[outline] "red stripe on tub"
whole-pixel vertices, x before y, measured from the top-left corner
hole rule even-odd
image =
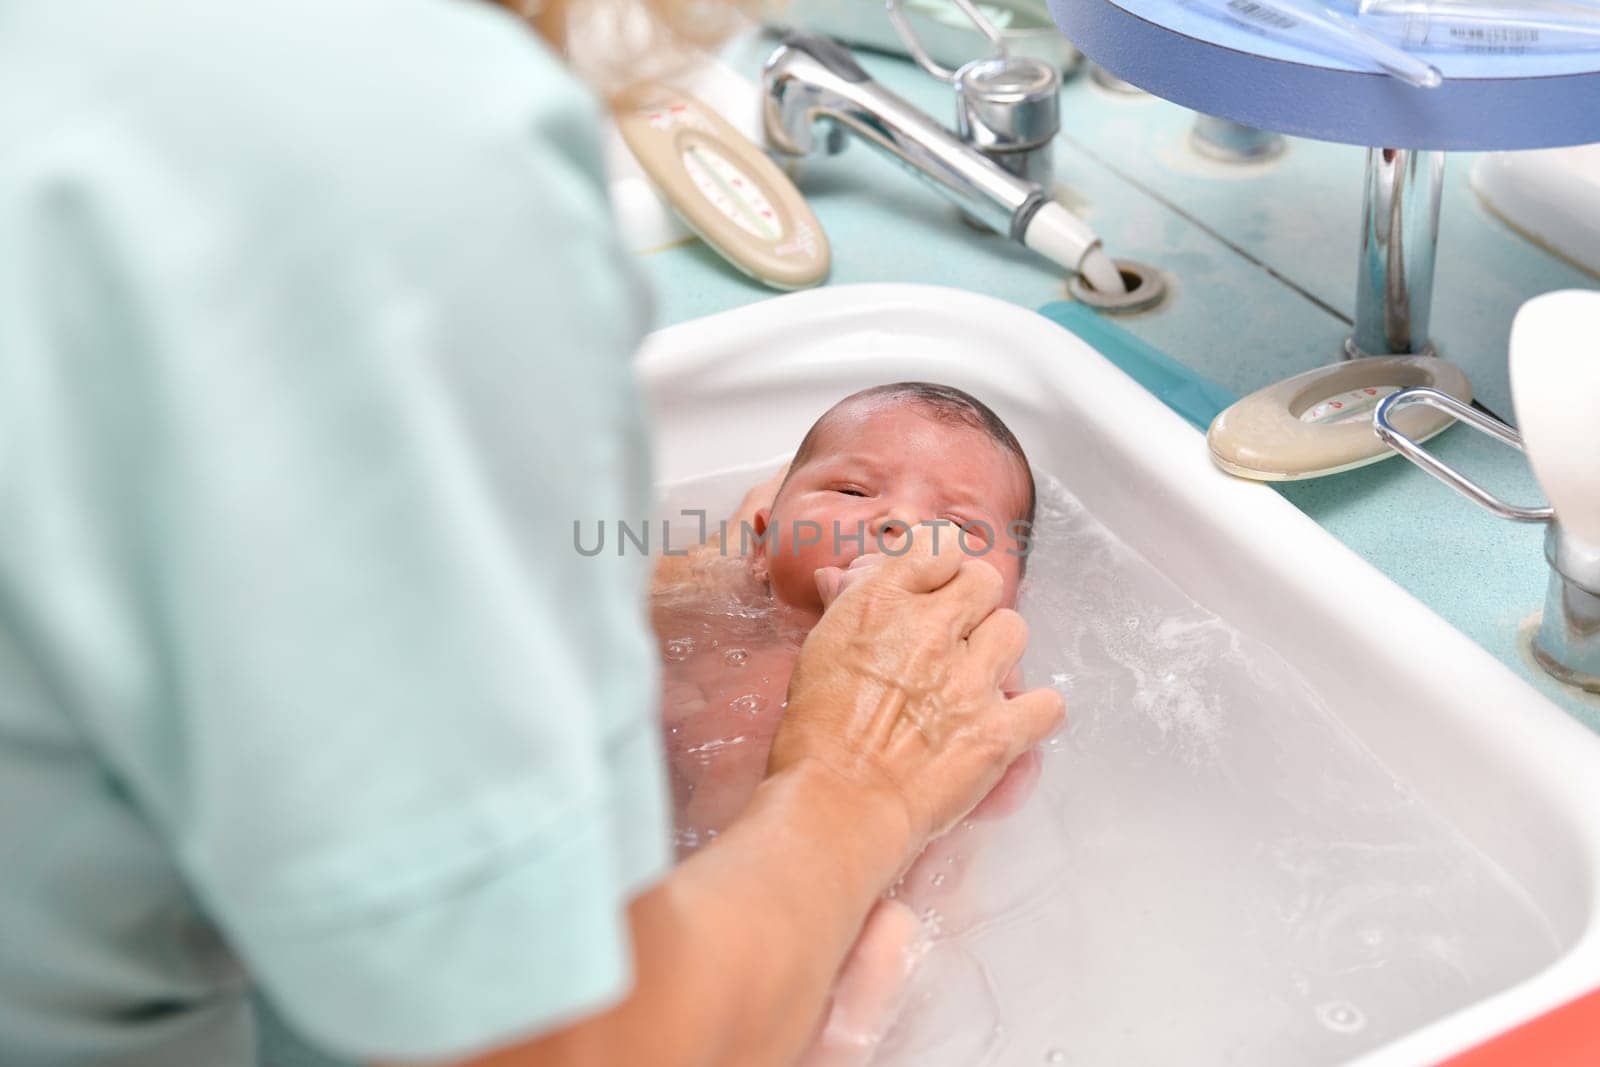
[[[1446,1062],[1443,1067],[1590,1067],[1600,1063],[1600,991],[1595,991]]]

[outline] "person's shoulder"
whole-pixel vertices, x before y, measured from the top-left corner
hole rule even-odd
[[[576,165],[599,179],[597,103],[531,30],[487,0],[354,0],[333,4],[294,0],[290,4],[254,5],[270,13],[239,28],[255,43],[242,48],[236,35],[223,46],[236,53],[226,67],[242,72],[234,79],[219,65],[195,80],[217,85],[229,107],[209,115],[215,133],[241,155],[262,147],[279,157],[293,145],[309,157],[297,161],[330,172],[336,164],[355,176],[376,168],[385,180],[402,183],[413,174],[436,174],[453,163],[471,166],[514,150],[544,150],[537,164]],[[221,17],[219,30],[200,46],[215,49],[231,20]],[[173,95],[181,100],[192,85]],[[265,36],[271,47],[258,49]]]
[[[447,194],[444,185],[473,177],[471,168],[494,164],[599,193],[598,104],[529,28],[488,0],[279,0],[271,5],[151,0],[138,4],[90,0],[62,0],[49,16],[29,17],[14,39],[29,48],[31,60],[12,76],[26,79],[35,106],[27,119],[0,123],[17,149],[69,139],[118,161],[181,173],[198,199],[220,189],[303,197],[311,210],[319,200]],[[93,36],[70,30],[73,25],[97,27]]]

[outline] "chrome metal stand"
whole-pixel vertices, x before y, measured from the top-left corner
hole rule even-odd
[[[1199,153],[1215,160],[1230,163],[1259,163],[1278,157],[1287,147],[1286,138],[1280,133],[1255,128],[1227,119],[1198,112],[1190,134],[1191,145]]]
[[[1541,626],[1532,648],[1535,659],[1545,670],[1564,682],[1600,693],[1600,559],[1577,548],[1557,523],[1551,523],[1546,539],[1545,554],[1551,569]]]
[[[1145,90],[1112,74],[1107,70],[1097,64],[1090,64],[1090,77],[1095,85],[1107,91],[1121,95],[1133,96],[1148,95]]]
[[[1441,152],[1376,148],[1368,150],[1354,330],[1343,346],[1346,358],[1374,355],[1434,354],[1428,334],[1445,155]]]

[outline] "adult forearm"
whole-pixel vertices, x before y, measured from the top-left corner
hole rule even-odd
[[[890,801],[849,789],[823,768],[805,765],[767,779],[744,815],[719,837],[632,904],[629,911],[635,954],[635,985],[627,999],[609,1011],[523,1046],[474,1062],[474,1067],[557,1067],[641,1063],[711,1067],[790,1063],[807,1046],[822,1014],[834,978],[872,906],[909,857],[913,845],[904,814]]]
[[[873,904],[909,858],[906,824],[897,812],[865,803],[820,769],[807,767],[769,779],[759,790],[747,814],[664,883],[659,899],[653,893],[640,900],[640,911],[654,910],[653,920],[636,926],[640,971],[637,997],[622,1010],[636,1010],[644,1026],[627,1028],[632,1036],[654,1032],[657,1039],[644,1049],[665,1051],[658,1038],[673,1035],[672,1057],[651,1063],[734,1064],[789,1063],[807,1046],[827,1001],[832,982]],[[690,973],[698,988],[682,988]]]

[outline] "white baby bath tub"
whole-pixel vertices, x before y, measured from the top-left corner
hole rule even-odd
[[[1384,1032],[1355,1033],[1362,1015],[1384,1010],[1382,929],[1355,929],[1367,941],[1333,977],[1296,974],[1281,992],[1219,990],[1193,976],[1234,973],[1189,958],[1232,951],[1214,928],[1229,904],[1213,907],[1160,856],[1129,850],[1153,872],[1142,903],[1156,937],[1119,933],[1118,961],[1145,959],[1101,989],[1089,943],[1104,927],[1091,911],[1126,905],[1128,890],[1094,894],[1096,884],[1139,885],[1102,850],[1078,850],[1083,834],[1032,838],[1032,849],[1060,851],[1069,875],[1000,927],[1031,931],[1002,951],[1012,957],[1034,955],[1028,996],[1006,994],[1004,965],[985,983],[1001,1003],[973,1011],[972,1026],[993,1030],[979,1051],[907,1054],[893,1062],[1102,1063],[1434,1063],[1600,985],[1596,860],[1600,855],[1600,740],[1269,489],[1225,476],[1211,465],[1202,437],[1074,335],[1026,309],[974,294],[932,287],[871,284],[800,293],[660,331],[647,344],[638,364],[655,415],[660,479],[674,482],[790,451],[818,413],[852,389],[911,377],[944,382],[978,393],[1010,423],[1039,471],[1058,477],[1090,513],[1193,601],[1283,660],[1342,730],[1450,835],[1459,834],[1537,921],[1542,935],[1504,959],[1472,957],[1471,938],[1444,947],[1477,984],[1435,993],[1421,988],[1406,1020]],[[1245,820],[1280,803],[1282,768],[1235,760],[1215,768]],[[1243,1037],[1313,1006],[1329,1030],[1351,1035],[1268,1055]],[[1290,717],[1275,725],[1274,750],[1311,778],[1331,734]],[[1314,913],[1329,902],[1310,899],[1245,919],[1295,931],[1294,907]],[[1314,981],[1334,981],[1342,999],[1298,1002]],[[1169,1053],[1154,1054],[1140,1033],[1170,1027]],[[1196,812],[1173,808],[1171,821],[1195,820],[1184,841],[1210,832]],[[1487,904],[1473,924],[1492,933],[1500,914]],[[1097,733],[1072,739],[1081,758],[1095,755]],[[1097,799],[1078,794],[1065,813],[1079,818]],[[1085,1019],[1070,1007],[1091,992],[1099,1006]],[[1034,806],[1070,803],[1045,787]],[[1059,1008],[1047,996],[1052,982],[1063,990]],[[1125,812],[1097,815],[1113,827]],[[1317,936],[1345,936],[1335,923]]]

